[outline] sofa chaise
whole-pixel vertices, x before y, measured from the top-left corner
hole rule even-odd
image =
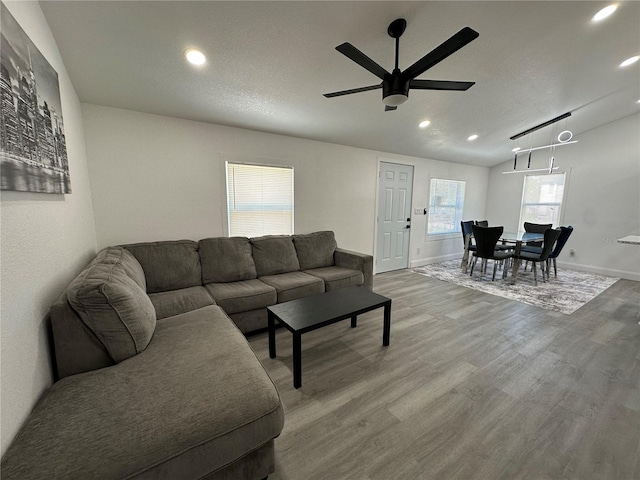
[[[50,310],[58,381],[44,394],[4,455],[1,463],[2,479],[71,478],[262,479],[274,471],[274,441],[284,426],[284,408],[276,389],[242,334],[266,328],[266,306],[350,285],[372,286],[372,257],[338,249],[332,231],[302,235],[249,238],[210,238],[196,242],[184,240],[143,243],[105,248],[81,271]]]

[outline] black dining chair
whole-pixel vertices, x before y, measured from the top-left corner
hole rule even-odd
[[[472,229],[473,221],[460,221],[463,240],[463,244],[466,248],[466,243],[467,235],[473,235]],[[469,243],[469,251],[476,251],[476,247],[473,243],[473,236]]]
[[[502,244],[497,244],[495,248],[497,250],[503,250],[505,251],[514,249],[512,245]],[[488,227],[488,220],[483,220],[477,221],[477,220],[472,223],[478,226],[484,227]]]
[[[556,260],[573,231],[573,227],[571,226],[566,227],[560,226],[561,232],[556,242],[555,246],[553,250],[549,255],[547,261],[547,278],[549,279],[550,262],[553,261],[554,275],[557,279],[557,273]]]
[[[518,261],[524,260],[533,264],[534,280],[535,285],[537,285],[537,264],[540,263],[542,272],[543,281],[546,282],[545,273],[545,265],[550,254],[558,238],[562,232],[560,228],[554,229],[549,228],[544,233],[544,240],[542,244],[542,249],[540,253],[536,253],[524,251],[521,251],[520,254],[514,257]]]
[[[524,228],[525,232],[529,233],[533,233],[544,234],[547,229],[552,229],[552,224],[540,224],[528,222],[524,222]],[[525,246],[523,246],[523,250],[527,251],[525,247],[541,247],[543,242],[535,241],[532,242],[527,242]]]
[[[500,226],[494,227],[484,227],[473,224],[472,229],[476,244],[476,250],[473,254],[474,258],[470,275],[473,276],[473,272],[478,258],[482,258],[481,266],[481,272],[487,269],[482,267],[482,264],[490,260],[494,260],[494,265],[493,270],[492,281],[494,281],[496,272],[497,263],[512,257],[513,253],[509,251],[504,251],[496,250],[496,245],[503,233],[504,227]],[[503,268],[503,279],[506,275],[506,268]]]
[[[464,270],[465,274],[469,266],[471,260],[468,256],[469,253],[476,251],[476,246],[473,240],[473,234],[472,229],[473,221],[460,221],[463,240],[463,247],[468,250],[464,250],[467,257],[463,256],[462,264],[461,266]],[[471,237],[469,239],[468,249],[467,248],[467,237]]]

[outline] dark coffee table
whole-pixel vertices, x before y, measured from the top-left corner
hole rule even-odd
[[[269,352],[270,358],[276,358],[275,323],[276,319],[287,328],[293,335],[293,384],[296,389],[301,387],[301,334],[350,318],[352,328],[357,327],[357,316],[384,306],[383,345],[388,347],[390,336],[391,299],[377,294],[361,287],[348,287],[268,307],[268,318]]]

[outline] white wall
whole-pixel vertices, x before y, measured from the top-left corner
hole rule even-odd
[[[557,264],[575,269],[640,280],[640,246],[617,244],[616,239],[632,234],[640,235],[640,114],[636,114],[573,137],[578,144],[558,148],[555,153],[556,163],[560,168],[557,172],[567,171],[567,181],[561,221],[561,225],[572,225],[575,230],[558,260]],[[507,162],[491,169],[487,205],[487,215],[492,222],[502,224],[509,230],[517,230],[523,183],[523,174],[504,175],[500,172],[513,169],[513,162]],[[571,249],[575,250],[575,256],[568,254]]]
[[[1,307],[0,311],[1,419],[1,453],[5,451],[17,431],[41,394],[52,383],[52,371],[46,321],[49,306],[95,252],[96,243],[85,151],[83,126],[80,104],[61,59],[54,39],[37,2],[6,2],[6,6],[58,74],[61,92],[62,110],[69,159],[72,194],[64,195],[2,191],[0,207],[1,243]]]
[[[273,165],[294,166],[295,175],[295,231],[301,233],[327,229],[335,231],[339,247],[373,254],[378,164],[381,160],[414,165],[414,209],[428,205],[429,175],[467,180],[467,213],[470,219],[484,216],[488,169],[404,156],[301,139],[86,104],[82,105],[83,110],[98,243],[100,247],[119,243],[185,238],[195,239],[225,235],[226,194],[224,160],[261,162]],[[414,216],[411,243],[413,264],[463,250],[460,236],[440,241],[425,242],[425,215]]]

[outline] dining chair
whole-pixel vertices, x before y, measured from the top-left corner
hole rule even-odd
[[[470,257],[468,256],[470,252],[476,252],[476,246],[473,240],[473,234],[472,229],[473,221],[462,221],[460,222],[463,241],[463,246],[465,249],[462,263],[461,267],[463,268],[465,273],[466,273],[471,261]],[[467,247],[467,239],[469,236],[468,245]]]
[[[497,244],[495,248],[497,250],[505,250],[503,251],[512,250],[514,247],[512,245],[504,244]],[[477,221],[477,220],[473,222],[475,225],[483,227],[488,227],[488,220],[483,220]]]
[[[528,222],[524,222],[524,228],[525,232],[530,233],[535,233],[544,234],[547,229],[552,229],[552,224],[540,224]],[[526,246],[530,246],[541,247],[543,242],[535,241],[533,242],[527,242]],[[526,251],[526,249],[523,250]]]
[[[472,229],[473,221],[460,221],[464,247],[466,247],[466,243],[467,235],[473,235]],[[475,251],[476,247],[473,243],[473,238],[472,236],[468,247],[469,251]]]
[[[532,262],[532,266],[534,274],[534,282],[537,286],[537,264],[540,263],[542,272],[543,281],[546,282],[545,273],[545,265],[550,254],[558,238],[562,232],[560,228],[554,229],[549,228],[544,233],[544,239],[542,245],[542,249],[540,253],[536,253],[524,251],[521,250],[519,255],[514,257],[518,262],[524,260],[528,262]]]
[[[571,226],[566,227],[560,226],[561,232],[556,242],[553,251],[549,255],[547,261],[547,278],[549,279],[550,262],[553,261],[554,273],[554,277],[558,278],[557,277],[557,273],[556,260],[573,231],[573,227]]]
[[[476,225],[472,225],[472,229],[476,244],[476,251],[473,253],[474,259],[471,270],[470,276],[473,276],[473,272],[478,258],[482,258],[481,267],[481,271],[486,271],[486,265],[483,269],[482,264],[490,260],[494,260],[492,279],[494,282],[496,271],[497,263],[512,257],[513,253],[509,251],[496,250],[496,245],[503,233],[504,227],[500,226],[494,227],[484,227]],[[503,267],[503,278],[505,278],[507,269]]]

